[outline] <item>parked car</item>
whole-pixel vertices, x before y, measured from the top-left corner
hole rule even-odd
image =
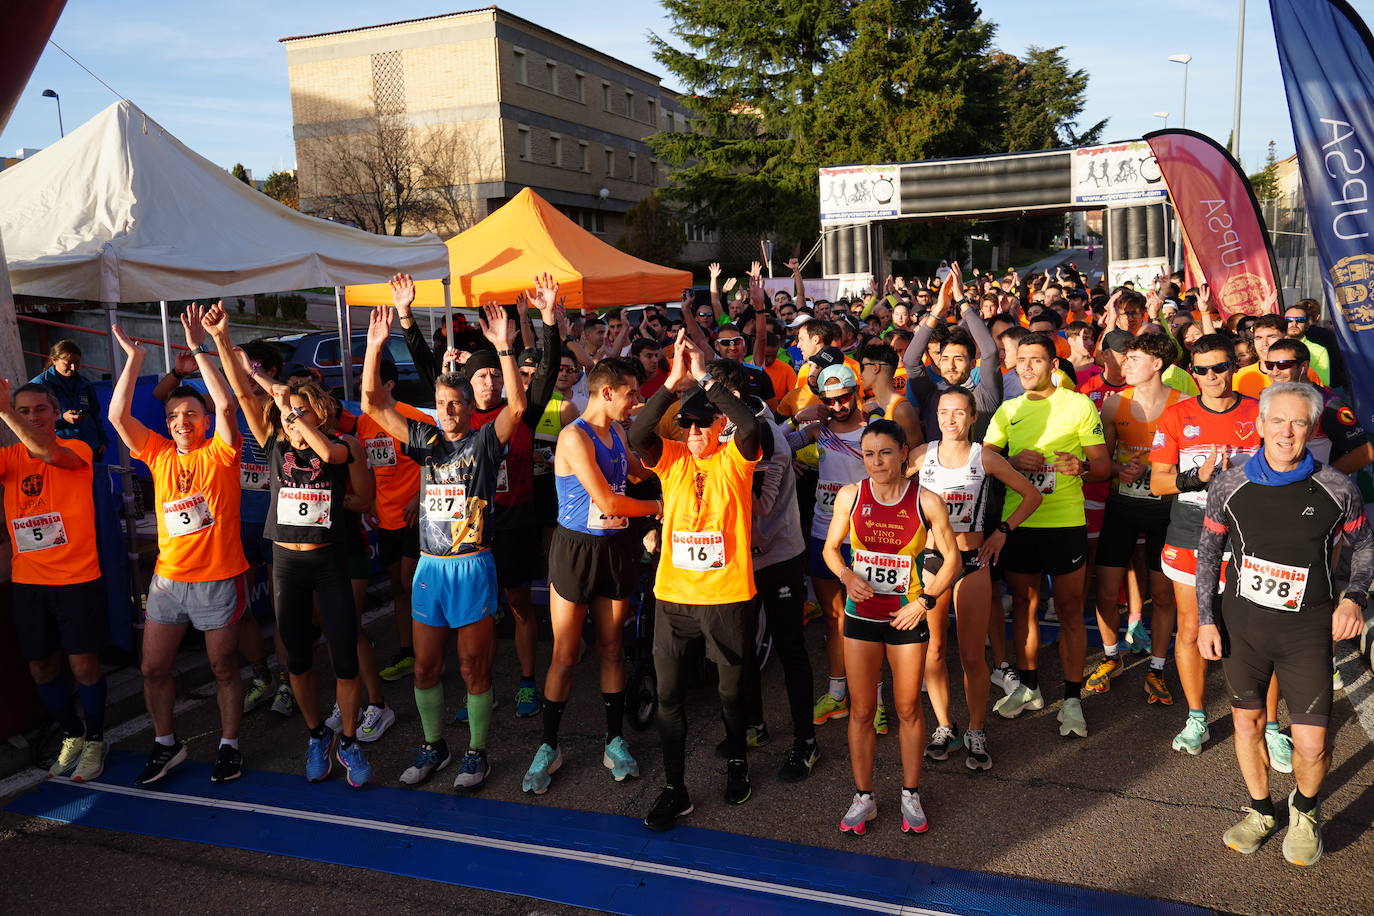
[[[319,372],[326,387],[335,397],[343,397],[343,363],[340,357],[340,339],[336,332],[316,332],[308,334],[290,335],[267,340],[281,351],[285,370],[289,372],[297,366],[315,369]],[[396,364],[398,380],[395,392],[396,398],[418,406],[433,406],[433,391],[420,384],[420,377],[401,333],[395,331],[387,342],[386,355]],[[353,400],[358,398],[360,376],[366,348],[366,332],[355,332],[352,336],[351,352],[353,386],[352,391]]]

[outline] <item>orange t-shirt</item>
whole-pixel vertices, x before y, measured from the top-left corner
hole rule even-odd
[[[772,403],[776,404],[778,400],[794,388],[796,384],[796,374],[792,367],[776,357],[771,364],[763,367],[763,371],[767,374],[772,384],[775,393]],[[748,365],[755,367],[751,361]]]
[[[0,448],[0,484],[4,489],[4,509],[10,524],[13,582],[36,585],[66,585],[90,582],[100,577],[95,527],[92,450],[83,440],[73,438],[58,441],[87,463],[81,469],[65,470],[33,458],[22,443]]]
[[[392,437],[370,416],[363,414],[357,418],[357,434],[364,447],[368,464],[375,477],[375,510],[381,529],[396,530],[405,528],[404,509],[419,493],[421,467],[404,454],[405,443]],[[398,401],[395,406],[398,412],[407,418],[433,425],[434,419],[423,411]]]
[[[654,591],[659,600],[688,605],[714,605],[750,601],[756,593],[750,551],[752,516],[752,477],[757,461],[745,460],[732,440],[701,460],[693,457],[685,444],[663,439],[660,459],[652,469],[661,481],[664,503],[662,546]]]
[[[176,582],[213,582],[234,578],[249,569],[240,538],[240,495],[239,450],[213,435],[193,451],[181,455],[169,438],[150,432],[144,448],[132,456],[149,466],[153,480],[159,551],[154,574]]]
[[[1233,377],[1233,387],[1235,391],[1245,396],[1258,399],[1263,390],[1273,383],[1271,378],[1260,369],[1258,363],[1239,369]],[[1307,374],[1307,381],[1316,386],[1321,386],[1320,377],[1309,367]]]

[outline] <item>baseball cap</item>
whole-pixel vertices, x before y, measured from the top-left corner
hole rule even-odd
[[[1115,329],[1104,335],[1101,342],[1102,347],[1113,350],[1118,353],[1125,353],[1127,345],[1133,338],[1131,334],[1127,331],[1119,329]]]
[[[847,365],[841,363],[823,368],[817,377],[817,388],[820,393],[824,394],[832,390],[841,391],[856,389],[859,384],[853,372]]]
[[[710,421],[720,413],[711,401],[704,390],[699,389],[680,403],[676,416],[677,420],[688,419],[703,421]]]
[[[517,363],[517,367],[534,367],[538,365],[542,356],[542,349],[537,347],[523,349],[518,356]]]
[[[790,323],[786,324],[788,328],[793,329],[800,327],[810,321],[814,320],[814,316],[807,312],[799,311]]]
[[[834,345],[824,347],[811,357],[809,361],[816,367],[816,377],[819,378],[819,373],[827,367],[844,364],[844,352]]]

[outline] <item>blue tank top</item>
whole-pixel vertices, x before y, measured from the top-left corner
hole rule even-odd
[[[559,510],[557,523],[568,530],[600,536],[613,534],[628,527],[628,518],[603,515],[595,505],[586,489],[575,475],[555,474],[555,479]],[[610,428],[614,445],[607,447],[590,426],[580,417],[569,426],[577,428],[590,439],[594,447],[595,460],[611,489],[618,494],[624,494],[627,480],[628,460],[626,449],[615,428]]]

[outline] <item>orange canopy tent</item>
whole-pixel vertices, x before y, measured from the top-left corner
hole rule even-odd
[[[534,192],[525,187],[512,200],[474,226],[447,241],[450,257],[452,306],[474,308],[486,303],[513,304],[517,293],[533,287],[535,275],[547,272],[557,281],[569,309],[607,307],[680,300],[682,290],[692,284],[691,272],[658,266],[622,252],[581,228]],[[392,299],[386,283],[346,287],[346,302],[356,307],[390,303]],[[417,281],[416,307],[445,307],[443,280]]]

